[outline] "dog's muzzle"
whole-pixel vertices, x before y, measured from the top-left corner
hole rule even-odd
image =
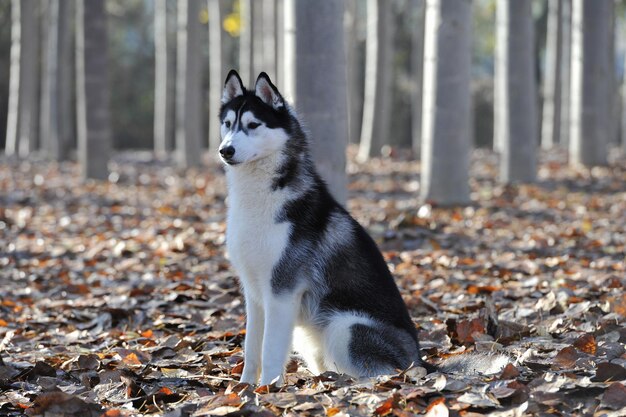
[[[235,153],[235,149],[233,146],[229,145],[219,149],[219,152],[222,158],[225,162],[230,163]]]

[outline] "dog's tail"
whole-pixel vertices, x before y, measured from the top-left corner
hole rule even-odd
[[[437,365],[437,370],[444,373],[468,375],[492,375],[500,372],[511,362],[511,358],[503,354],[489,353],[470,353],[452,356],[446,359],[441,363]]]

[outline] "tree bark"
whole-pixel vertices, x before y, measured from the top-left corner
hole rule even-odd
[[[260,3],[257,2],[261,9],[258,13],[262,22],[259,32],[260,47],[258,48],[263,54],[257,59],[255,55],[255,65],[256,69],[254,79],[262,71],[266,72],[272,80],[276,80],[277,75],[276,70],[277,65],[276,58],[276,14],[277,0],[264,0]]]
[[[570,140],[570,117],[571,69],[571,41],[572,25],[571,14],[572,0],[562,0],[562,52],[561,79],[561,109],[560,134],[559,143],[564,149],[568,149]]]
[[[21,61],[22,49],[21,34],[22,30],[21,25],[22,6],[20,0],[12,0],[11,7],[11,38],[10,61],[9,100],[8,107],[6,140],[5,147],[5,153],[8,155],[13,155],[17,153],[17,149],[19,132],[20,99],[23,89],[21,79]]]
[[[226,75],[224,63],[224,50],[222,46],[223,29],[222,28],[222,8],[220,0],[208,0],[208,15],[209,19],[208,23],[209,35],[209,110],[210,112],[208,120],[209,144],[209,149],[211,156],[217,157],[216,152],[219,146],[221,140],[220,133],[220,126],[218,118],[219,108],[221,104],[221,96]]]
[[[504,44],[497,40],[506,35],[506,29],[503,25],[505,18],[505,8],[499,7],[499,3],[496,3],[496,21],[495,34],[496,40],[494,48],[494,113],[493,122],[494,124],[492,146],[494,152],[499,153],[502,151],[502,144],[504,132],[504,128],[502,125],[503,117],[499,115],[504,111],[503,107],[504,103],[503,94],[506,89],[504,83],[505,79],[503,75],[506,71],[506,66],[504,50]]]
[[[345,149],[347,142],[347,132],[346,73],[343,34],[343,17],[344,7],[343,0],[327,0],[323,2],[314,2],[303,0],[285,0],[285,20],[286,34],[289,38],[286,44],[285,57],[288,70],[285,75],[288,82],[285,87],[286,96],[295,98],[295,104],[311,133],[311,147],[313,158],[322,177],[326,181],[333,196],[341,203],[345,203],[347,198],[345,169],[346,165]]]
[[[424,51],[425,18],[426,14],[425,0],[413,0],[415,11],[416,24],[414,28],[413,39],[412,59],[413,81],[411,120],[412,138],[412,145],[413,153],[416,159],[420,159],[421,149],[422,118],[423,83]]]
[[[502,139],[501,143],[500,180],[505,183],[534,181],[536,176],[537,131],[537,105],[532,12],[530,0],[500,0],[497,5],[502,11],[497,15],[503,19],[498,22],[498,34],[497,41],[500,45],[504,64],[498,76],[504,78],[500,82],[504,89],[500,97],[502,101],[496,115],[499,119],[498,125],[501,130]]]
[[[572,9],[572,52],[571,97],[571,140],[569,150],[571,163],[589,166],[603,165],[607,164],[607,147],[611,130],[609,101],[610,53],[609,55],[610,38],[611,0],[595,0],[591,1],[573,0]]]
[[[275,19],[274,23],[275,39],[275,55],[276,69],[275,67],[276,74],[275,85],[280,87],[284,86],[285,76],[284,78],[285,69],[285,41],[284,6],[285,0],[276,0],[275,9]]]
[[[392,12],[392,3],[388,0],[367,0],[367,24],[365,84],[361,135],[358,159],[363,162],[373,156],[379,156],[382,146],[388,141],[390,118],[390,111],[392,88],[391,84],[393,49]]]
[[[548,23],[547,34],[545,76],[544,81],[542,126],[541,137],[541,144],[544,149],[548,149],[559,143],[560,133],[561,93],[561,60],[562,30],[561,16],[562,6],[562,0],[549,0],[548,7]]]
[[[427,0],[424,54],[424,98],[423,102],[421,199],[443,205],[465,204],[469,201],[469,188],[468,181],[470,138],[470,77],[471,55],[471,0]]]
[[[176,97],[176,135],[177,157],[179,165],[184,168],[201,165],[202,160],[201,117],[201,66],[200,23],[198,18],[201,0],[178,0],[177,56]]]
[[[7,136],[5,148],[5,154],[12,155],[18,153],[22,157],[27,156],[37,145],[37,98],[38,40],[38,25],[36,17],[37,2],[33,0],[13,0],[11,4],[12,14],[11,43],[11,56],[8,115],[7,120]]]
[[[40,136],[42,140],[42,147],[50,158],[54,160],[63,160],[68,157],[71,137],[71,125],[72,121],[71,108],[70,84],[71,70],[67,64],[70,60],[70,29],[69,25],[70,7],[70,0],[48,0],[47,17],[45,32],[46,54],[43,75],[40,123]]]
[[[622,156],[626,156],[626,71],[623,75],[621,87],[622,98],[621,111],[621,150]],[[623,63],[625,69],[626,67],[626,54],[624,54],[624,61]]]
[[[245,86],[250,85],[255,82],[253,71],[254,73],[254,48],[253,50],[254,38],[253,34],[255,29],[254,26],[256,23],[253,18],[253,0],[240,0],[240,7],[241,25],[239,51],[239,73]]]
[[[348,102],[348,121],[349,143],[358,143],[360,138],[360,130],[362,122],[360,117],[362,101],[362,86],[360,82],[361,78],[358,74],[359,65],[358,54],[358,27],[357,4],[357,0],[348,0],[345,4],[345,14],[344,18],[345,32],[345,46],[346,54]]]
[[[22,86],[22,98],[20,102],[19,133],[19,141],[18,150],[20,157],[25,157],[38,148],[38,94],[37,87],[39,83],[38,76],[39,58],[39,26],[37,6],[38,1],[30,0],[21,0],[22,10],[21,16],[22,20],[21,26],[22,30],[21,40],[22,44],[21,64],[20,66]]]
[[[167,0],[155,0],[154,8],[155,12],[154,19],[155,66],[154,114],[154,152],[157,157],[162,158],[166,156],[173,148],[173,141],[171,125],[173,120],[173,102],[169,86],[170,82],[172,65],[168,45],[167,16]]]
[[[78,154],[83,178],[105,180],[108,176],[108,162],[111,150],[111,139],[109,109],[109,97],[107,51],[107,30],[104,0],[78,0],[76,4],[77,19],[76,24],[77,39],[76,46],[77,72],[77,114]]]

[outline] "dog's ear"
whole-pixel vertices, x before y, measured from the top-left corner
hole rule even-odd
[[[258,77],[255,86],[255,95],[261,99],[265,103],[271,106],[275,109],[278,109],[284,106],[284,100],[280,93],[271,81],[269,77],[265,72],[261,72]]]
[[[231,69],[226,79],[221,100],[222,103],[226,103],[235,98],[244,94],[244,87],[241,79],[239,75],[235,69]]]

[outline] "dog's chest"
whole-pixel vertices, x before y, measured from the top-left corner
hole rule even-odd
[[[229,202],[226,239],[228,252],[231,262],[239,274],[245,291],[249,293],[255,293],[260,295],[271,288],[271,280],[273,268],[280,259],[289,241],[290,229],[290,224],[286,222],[277,223],[276,219],[285,202],[280,196],[255,181],[243,187],[241,183],[234,186],[229,186]]]

